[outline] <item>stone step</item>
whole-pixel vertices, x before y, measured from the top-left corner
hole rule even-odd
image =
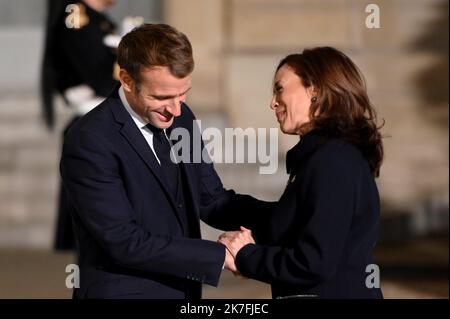
[[[14,225],[14,226],[2,224],[0,227],[0,247],[16,248],[21,247],[28,247],[34,249],[50,249],[52,246],[54,227],[52,223],[39,221],[32,224],[20,225]]]
[[[1,212],[0,217],[0,224],[14,228],[18,225],[32,225],[36,223],[43,223],[45,224],[52,223],[56,216],[56,197],[41,198],[43,197],[28,201],[11,199],[12,200],[5,200],[0,203],[0,208]]]

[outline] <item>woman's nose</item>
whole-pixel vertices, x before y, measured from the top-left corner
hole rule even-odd
[[[270,104],[270,108],[273,110],[275,110],[278,106],[278,101],[277,103],[276,98],[274,95],[273,97]]]

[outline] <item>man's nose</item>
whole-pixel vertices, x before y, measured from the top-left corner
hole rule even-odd
[[[181,105],[184,101],[183,99],[179,97],[174,97],[170,102],[167,108],[168,111],[175,117],[180,116],[181,114]]]

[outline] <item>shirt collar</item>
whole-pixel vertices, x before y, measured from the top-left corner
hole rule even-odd
[[[131,107],[128,101],[127,100],[122,86],[120,86],[119,91],[118,89],[120,99],[125,108],[128,112],[137,126],[141,129],[145,128],[145,127],[148,123],[139,116]]]

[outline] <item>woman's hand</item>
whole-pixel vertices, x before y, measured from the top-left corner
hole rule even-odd
[[[243,247],[248,244],[254,244],[255,241],[252,235],[251,230],[245,228],[245,227],[241,226],[239,231],[234,231],[226,232],[219,236],[219,242],[225,245],[233,257],[235,258],[239,250]]]

